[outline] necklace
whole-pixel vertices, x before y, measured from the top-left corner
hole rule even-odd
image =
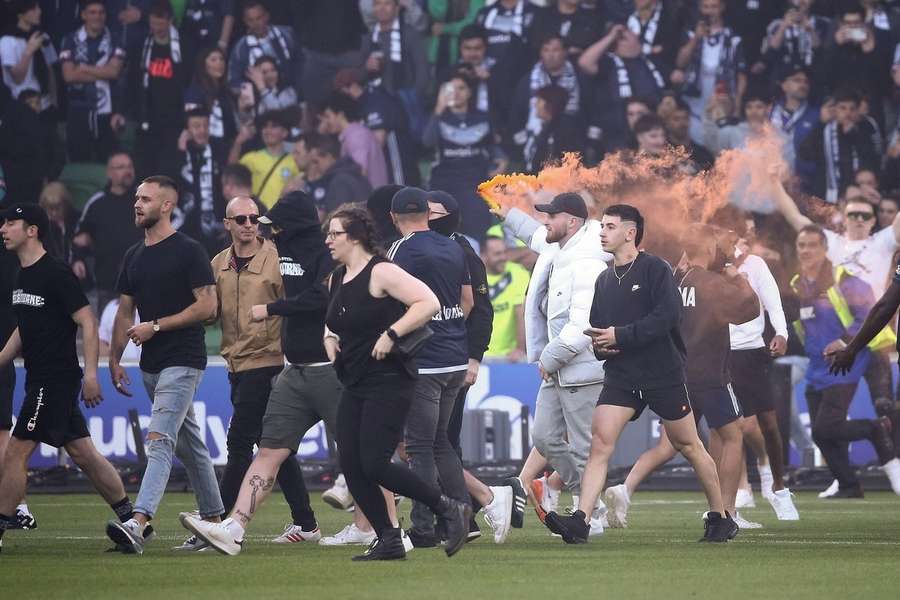
[[[631,269],[635,263],[637,256],[631,261],[628,267],[623,274],[619,276],[616,266],[614,264],[614,275],[618,281],[618,285],[621,285],[622,281]]]

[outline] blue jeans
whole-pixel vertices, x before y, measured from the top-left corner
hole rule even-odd
[[[203,374],[202,370],[186,367],[169,367],[156,374],[142,372],[145,388],[152,401],[152,414],[148,433],[158,433],[161,437],[147,441],[147,465],[135,505],[135,510],[152,518],[161,502],[171,473],[173,455],[178,457],[184,466],[197,500],[200,514],[204,518],[223,515],[224,509],[212,462],[194,415],[193,400]]]

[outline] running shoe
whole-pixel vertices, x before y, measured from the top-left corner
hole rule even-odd
[[[318,540],[318,545],[329,546],[362,545],[370,545],[376,538],[375,531],[365,532],[358,528],[355,524],[351,523],[333,536],[325,537]]]
[[[321,531],[317,525],[312,531],[304,531],[301,526],[296,525],[292,523],[288,523],[285,527],[282,534],[271,540],[271,542],[281,544],[291,544],[305,542],[315,542],[322,539]]]
[[[630,499],[627,488],[623,483],[619,485],[610,487],[604,492],[603,497],[608,508],[607,517],[608,523],[610,528],[627,528],[627,515],[630,504]]]
[[[511,519],[511,526],[514,528],[523,528],[525,509],[527,502],[527,494],[519,477],[510,477],[503,481],[503,485],[512,488],[513,496],[513,503]]]
[[[767,498],[776,514],[777,520],[788,521],[796,521],[800,519],[799,514],[793,502],[793,495],[787,487],[781,490],[774,491],[772,495]]]
[[[509,533],[513,511],[513,488],[508,486],[498,487],[492,487],[490,488],[493,493],[493,501],[488,505],[484,507],[483,517],[485,522],[493,531],[495,544],[500,544],[504,543]]]
[[[578,510],[569,516],[562,516],[552,510],[546,514],[545,524],[552,532],[561,536],[565,543],[570,544],[579,544],[586,543],[590,535],[590,527],[585,521],[585,515],[582,511]]]
[[[322,494],[322,500],[327,504],[335,509],[346,510],[354,505],[354,501],[349,491],[344,475],[340,474],[335,480],[334,485]]]
[[[242,546],[242,541],[234,539],[233,535],[224,522],[217,523],[206,521],[194,516],[189,516],[182,521],[182,524],[199,538],[207,543],[219,553],[231,556],[236,556],[241,552]]]

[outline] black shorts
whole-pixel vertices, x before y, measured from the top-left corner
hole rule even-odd
[[[81,379],[56,381],[48,383],[36,382],[26,384],[25,397],[16,425],[11,435],[19,439],[40,442],[56,447],[61,447],[75,440],[90,436],[87,425],[79,406],[81,387]]]
[[[747,417],[753,416],[765,411],[774,410],[774,392],[771,385],[770,374],[772,359],[767,348],[759,348],[747,350],[735,350],[731,352],[729,366],[733,389],[743,413]]]
[[[0,369],[0,430],[5,430],[7,431],[12,429],[12,421],[13,399],[15,384],[15,369],[14,365],[11,361],[7,366]]]
[[[600,394],[597,405],[611,405],[631,408],[635,410],[635,414],[631,420],[637,420],[643,412],[644,408],[648,407],[662,419],[668,421],[674,421],[691,414],[692,410],[688,391],[684,383],[669,387],[650,390],[626,390],[605,386]]]
[[[730,384],[726,386],[701,390],[689,389],[690,396],[697,421],[705,417],[709,428],[717,429],[735,421],[742,416],[741,408],[737,400]]]

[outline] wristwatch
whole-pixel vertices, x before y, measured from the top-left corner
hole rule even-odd
[[[385,332],[389,338],[390,339],[394,342],[396,342],[399,340],[399,336],[393,328],[388,328]]]
[[[160,325],[159,324],[158,319],[154,319],[152,322],[152,328],[155,334],[161,331]]]

